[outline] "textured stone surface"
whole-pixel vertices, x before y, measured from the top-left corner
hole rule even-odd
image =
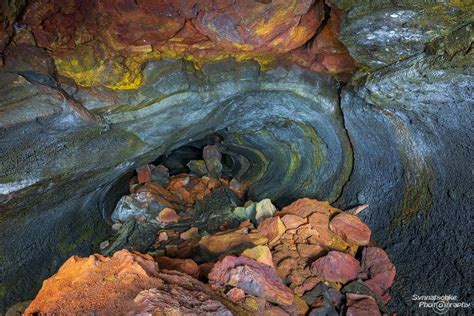
[[[219,286],[229,285],[241,288],[248,294],[264,298],[269,301],[277,304],[288,305],[292,304],[293,300],[293,295],[291,290],[285,286],[277,275],[274,268],[262,263],[257,262],[249,258],[243,256],[239,257],[227,256],[215,264],[208,276],[210,281]]]
[[[382,249],[374,247],[369,247],[365,249],[364,248],[361,262],[363,269],[368,272],[369,280],[364,281],[378,296],[384,304],[386,304],[391,297],[387,290],[392,287],[396,273],[396,269],[385,252]]]
[[[154,258],[158,265],[160,269],[175,270],[180,272],[185,273],[197,279],[199,277],[200,271],[199,266],[191,259],[181,259],[171,258],[163,256],[159,256]]]
[[[37,313],[51,314],[100,313],[112,313],[130,311],[134,305],[134,298],[140,291],[158,286],[163,282],[158,276],[158,266],[150,256],[136,254],[124,250],[114,254],[113,258],[108,258],[98,255],[92,255],[88,258],[71,257],[54,276],[44,282],[41,290],[25,312],[26,314]]]
[[[262,235],[254,233],[247,234],[242,230],[231,230],[209,236],[204,236],[199,242],[200,247],[202,252],[207,253],[211,256],[218,257],[223,254],[233,254],[231,253],[240,254],[245,249],[264,244],[269,240]]]
[[[411,299],[411,295],[416,292],[452,292],[467,300],[470,295],[465,286],[465,276],[469,274],[471,255],[465,252],[470,235],[469,228],[463,224],[469,222],[472,194],[466,170],[470,170],[472,151],[470,143],[474,133],[474,123],[472,114],[473,52],[469,48],[473,39],[473,28],[471,24],[456,30],[445,38],[439,38],[428,46],[425,52],[394,64],[373,73],[354,92],[347,88],[342,94],[342,105],[347,129],[353,145],[355,163],[354,170],[338,205],[357,205],[366,203],[370,206],[358,216],[368,224],[376,241],[386,250],[397,269],[398,279],[392,289],[393,298],[390,306],[402,312],[420,312]],[[369,185],[365,184],[368,178],[373,182]],[[373,148],[385,148],[379,152]],[[451,269],[454,261],[457,269]]]
[[[327,255],[323,257],[318,259],[311,265],[311,269],[314,275],[322,280],[330,282],[338,282],[344,284],[352,280],[356,279],[358,272],[360,269],[359,262],[353,257],[347,254],[341,252],[335,251],[330,251]]]
[[[221,315],[230,316],[234,314],[220,302],[209,295],[203,293],[201,289],[188,289],[179,284],[172,284],[172,285],[149,289],[140,292],[134,300],[135,304],[138,305],[132,312],[134,314],[147,314],[149,315],[157,313],[163,315],[198,315],[202,314],[211,315]]]
[[[352,60],[338,40],[338,28],[327,26],[331,38],[329,51],[316,53],[306,48],[307,43],[311,42],[324,19],[324,2],[311,0],[297,1],[276,0],[269,2],[239,0],[230,2],[210,0],[200,1],[173,1],[165,0],[151,1],[109,0],[78,2],[35,0],[30,3],[2,1],[0,21],[0,52],[9,58],[17,54],[17,45],[27,45],[49,50],[53,56],[59,74],[73,78],[80,85],[91,86],[100,84],[117,89],[133,89],[141,85],[144,79],[140,72],[144,62],[165,57],[184,58],[201,63],[235,57],[241,60],[256,59],[263,65],[293,60],[306,67],[321,71],[340,73],[353,71],[353,64],[348,69],[346,60]],[[305,53],[294,58],[293,50],[298,48]],[[333,67],[329,67],[325,56],[332,60]],[[17,22],[16,33],[12,26]]]
[[[347,296],[347,316],[379,316],[383,314],[381,314],[375,301],[372,297],[366,295],[362,295],[358,294],[348,293]]]
[[[339,210],[329,205],[328,201],[319,201],[314,199],[306,198],[296,200],[289,205],[284,207],[277,215],[284,216],[282,215],[291,214],[296,215],[302,217],[307,217],[314,213],[318,213],[330,215]]]
[[[286,229],[283,223],[280,218],[281,217],[276,216],[274,217],[266,218],[258,225],[257,229],[259,233],[267,238],[270,245],[276,243],[285,232]]]
[[[359,62],[373,68],[380,68],[423,52],[426,44],[434,39],[450,34],[453,30],[472,20],[472,11],[474,7],[471,1],[455,1],[427,3],[421,0],[407,1],[401,1],[399,5],[394,5],[389,1],[381,1],[364,3],[348,0],[330,0],[334,4],[349,10],[341,34],[341,39],[347,47],[352,56]]]
[[[266,246],[260,245],[262,246],[258,246],[244,250],[241,255],[253,259],[258,262],[266,264],[273,267],[272,253],[271,253],[270,249]]]
[[[332,231],[340,236],[344,238],[344,240],[351,244],[355,244],[361,246],[365,246],[369,244],[371,233],[370,228],[364,223],[356,216],[344,213],[339,213],[330,221],[329,226]]]
[[[107,238],[107,228],[101,214],[109,214],[125,187],[122,181],[136,167],[209,132],[221,131],[228,151],[246,159],[252,167],[241,173],[250,184],[249,197],[256,201],[269,197],[279,206],[302,196],[333,200],[337,198],[341,209],[366,203],[371,206],[360,215],[373,231],[373,239],[382,245],[398,268],[400,277],[393,287],[393,307],[400,312],[417,312],[410,297],[415,292],[435,293],[441,291],[456,293],[464,300],[469,300],[465,285],[472,259],[465,251],[470,235],[465,223],[469,223],[472,195],[469,174],[471,168],[473,131],[472,110],[472,28],[463,18],[468,11],[448,9],[462,3],[437,4],[441,8],[440,17],[452,14],[461,24],[450,29],[435,16],[432,20],[435,39],[423,47],[418,42],[410,46],[389,37],[381,46],[368,36],[391,28],[393,18],[381,18],[383,10],[392,12],[412,10],[423,15],[423,4],[411,1],[399,3],[381,2],[385,9],[363,7],[360,17],[355,9],[350,14],[349,23],[343,23],[341,33],[348,34],[357,29],[351,21],[369,19],[372,30],[356,32],[368,42],[362,46],[348,45],[358,61],[396,62],[369,74],[359,73],[351,85],[343,88],[340,109],[337,83],[327,77],[292,67],[261,71],[255,62],[236,63],[232,61],[203,65],[198,71],[190,63],[163,59],[144,66],[143,78],[130,75],[140,69],[141,62],[130,63],[128,57],[110,56],[102,43],[91,42],[81,28],[68,27],[72,18],[82,24],[84,16],[63,1],[41,9],[41,2],[23,16],[34,26],[32,32],[41,46],[70,46],[79,33],[81,47],[70,50],[72,57],[57,55],[56,60],[61,74],[74,76],[84,85],[102,83],[110,87],[141,87],[131,91],[110,90],[101,86],[84,89],[63,78],[61,86],[67,94],[59,92],[50,61],[39,56],[45,53],[18,45],[9,47],[10,55],[4,58],[8,71],[0,74],[2,90],[0,144],[2,155],[0,179],[0,261],[3,269],[0,275],[0,309],[14,302],[30,299],[39,288],[39,280],[46,278],[71,254],[88,254]],[[206,39],[193,32],[193,26],[186,22],[180,36],[198,41]],[[79,104],[99,118],[98,122],[85,120],[74,108]],[[15,17],[2,8],[1,13],[7,12],[7,33],[11,33]],[[144,9],[117,6],[130,17]],[[63,28],[56,28],[58,23],[35,18],[33,12],[62,23]],[[351,1],[334,1],[339,7],[350,9]],[[149,45],[132,46],[134,51],[147,52]],[[181,12],[190,19],[195,14],[191,8]],[[418,34],[411,19],[405,27]],[[399,46],[402,54],[400,62],[394,53]],[[53,39],[50,34],[58,31],[62,36]],[[28,41],[27,29],[22,36],[22,42]],[[95,20],[94,10],[85,10]],[[434,14],[429,3],[427,14]],[[441,38],[439,30],[449,35]],[[117,47],[125,54],[131,51]],[[414,18],[410,14],[399,18]]]
[[[306,224],[307,220],[306,219],[296,215],[289,214],[281,217],[281,219],[287,230],[288,229],[294,229],[304,224]]]

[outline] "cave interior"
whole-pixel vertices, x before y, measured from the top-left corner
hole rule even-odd
[[[148,163],[165,164],[173,175],[188,171],[187,161],[202,159],[202,148],[217,141],[223,149],[223,174],[248,184],[247,198],[256,202],[269,197],[278,209],[303,196],[328,202],[343,210],[366,203],[370,206],[359,216],[370,227],[375,244],[386,251],[397,270],[389,308],[401,314],[421,312],[412,295],[456,295],[459,301],[471,302],[472,251],[470,247],[474,172],[474,51],[473,3],[469,1],[426,2],[421,0],[364,2],[347,0],[270,0],[134,1],[128,0],[0,1],[0,314],[13,304],[33,299],[42,285],[71,255],[86,256],[98,252],[100,243],[112,235],[110,216],[138,167]]]

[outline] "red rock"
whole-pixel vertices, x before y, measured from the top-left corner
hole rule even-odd
[[[331,231],[329,227],[329,221],[330,213],[322,213],[316,212],[309,216],[308,220],[312,228],[317,231],[317,234],[308,238],[308,242],[311,244],[320,244],[321,246],[336,250],[342,251],[346,250],[350,245],[340,236]]]
[[[220,286],[229,285],[239,287],[249,294],[264,298],[273,303],[287,305],[293,304],[293,295],[291,290],[283,284],[273,268],[269,266],[243,256],[238,257],[230,256],[226,256],[215,264],[208,276],[211,282]]]
[[[333,218],[330,222],[329,226],[332,231],[337,234],[344,238],[348,243],[354,244],[362,246],[368,245],[370,240],[371,232],[370,228],[357,217],[343,212],[341,212]]]
[[[142,184],[151,182],[152,181],[151,176],[152,178],[152,174],[151,170],[150,165],[146,164],[146,165],[141,166],[136,169],[137,175],[138,183]]]
[[[306,219],[296,215],[289,214],[282,217],[281,218],[282,221],[286,228],[287,229],[294,229],[299,227],[302,225],[307,223],[307,221]]]
[[[300,286],[297,286],[292,289],[295,295],[300,297],[304,295],[305,291],[304,287],[302,285],[298,285]],[[290,287],[291,289],[291,284]]]
[[[191,259],[179,259],[171,258],[163,256],[159,256],[154,258],[158,265],[160,269],[173,270],[179,271],[187,274],[195,278],[199,278],[199,266]]]
[[[183,201],[189,205],[193,205],[195,202],[195,201],[190,192],[184,188],[179,188],[175,191],[177,191],[177,193]]]
[[[310,269],[306,268],[298,268],[293,270],[292,270],[288,278],[291,283],[293,283],[290,285],[294,288],[303,284],[306,279],[311,276],[311,272]]]
[[[272,50],[280,53],[289,51],[303,44],[312,37],[322,20],[323,16],[322,2],[318,2],[313,6],[313,1],[279,0],[264,3],[239,1],[230,5],[226,2],[214,1],[208,4],[203,5],[200,12],[195,19],[194,24],[200,33],[204,34],[216,44],[227,49],[260,52]]]
[[[243,228],[252,226],[252,222],[251,224],[250,219],[249,221],[248,219],[240,223],[239,228]]]
[[[388,292],[392,285],[396,274],[396,268],[391,262],[387,254],[381,248],[373,247],[368,247],[363,250],[361,263],[363,268],[367,273],[370,279],[364,282],[381,298],[385,305],[390,300],[390,296]]]
[[[186,209],[186,206],[183,200],[179,196],[172,193],[156,182],[146,183],[144,187],[139,189],[138,192],[143,190],[152,194],[153,198],[163,205],[169,208],[177,209],[182,210]]]
[[[270,245],[271,245],[280,239],[280,238],[284,233],[286,229],[285,226],[281,220],[280,217],[276,216],[274,217],[266,218],[258,225],[257,229],[259,233],[267,238]]]
[[[308,218],[309,223],[310,223],[313,228],[324,228],[329,229],[329,218],[330,214],[328,213],[312,213]]]
[[[229,188],[236,193],[238,197],[242,199],[245,195],[247,188],[247,186],[243,183],[234,178],[229,182]]]
[[[334,74],[345,72],[351,72],[355,67],[354,61],[345,47],[339,39],[339,35],[343,12],[333,7],[331,10],[331,14],[326,24],[311,44],[308,51],[304,54],[300,53],[302,55],[303,59],[312,60],[310,68],[314,71],[322,71]]]
[[[285,259],[291,257],[290,253],[288,251],[282,250],[274,250],[272,253],[273,261],[275,267]],[[296,252],[296,257],[300,256],[297,253]]]
[[[216,256],[224,254],[240,254],[243,250],[268,243],[268,239],[261,235],[256,233],[251,233],[249,234],[245,233],[241,230],[232,230],[214,234],[214,235],[205,236],[200,239],[199,244],[201,250],[209,254]]]
[[[125,313],[135,305],[134,298],[140,291],[158,286],[164,282],[158,276],[158,266],[151,256],[131,252],[127,250],[117,251],[110,259],[97,254],[84,258],[73,256],[66,261],[55,275],[44,281],[41,289],[24,314],[29,315],[34,313],[63,315],[68,314],[72,315],[79,314],[93,314],[97,313],[114,315],[118,312]]]
[[[327,255],[323,257],[318,259],[312,264],[311,269],[314,275],[322,280],[332,282],[336,282],[344,284],[356,278],[359,270],[360,270],[359,262],[356,259],[349,255],[341,252],[335,251],[330,251]]]
[[[236,287],[234,288],[233,288],[227,292],[227,296],[231,301],[236,302],[243,300],[245,297],[245,292],[241,289],[237,287]]]
[[[324,214],[332,214],[338,211],[338,209],[331,207],[328,202],[324,201],[323,202],[313,199],[306,198],[302,198],[295,201],[289,205],[283,208],[277,215],[282,216],[287,214],[291,214],[301,216],[299,217],[305,218],[312,214],[316,212]]]
[[[277,266],[277,272],[280,277],[280,278],[284,279],[288,277],[288,276],[292,270],[297,268],[298,266],[298,262],[299,261],[294,258],[288,258],[281,260],[281,261]]]
[[[390,291],[384,289],[380,287],[377,281],[378,280],[371,279],[370,280],[366,280],[365,283],[377,296],[382,302],[383,304],[387,304],[391,299]]]
[[[346,316],[380,316],[381,314],[377,305],[376,301],[371,296],[352,293],[346,293],[347,303],[347,309]]]
[[[304,291],[308,291],[312,290],[315,286],[321,282],[321,281],[319,278],[315,277],[309,277],[304,281],[302,287],[303,285]]]
[[[319,245],[303,244],[297,244],[297,250],[300,256],[306,258],[315,259],[323,255],[326,251],[326,250]]]
[[[168,208],[163,208],[158,215],[158,220],[159,220],[163,223],[167,224],[175,222],[173,223],[175,223],[179,221],[179,217],[174,209]]]
[[[163,283],[154,288],[142,291],[134,299],[134,306],[127,315],[230,315],[238,313],[240,309],[233,310],[233,304],[224,297],[218,296],[214,293],[206,286],[197,280],[185,274],[175,271],[169,271],[165,273],[159,273],[159,277],[163,280]],[[114,313],[109,315],[120,315],[125,314],[120,309]]]
[[[307,243],[309,238],[313,236],[317,236],[318,235],[318,231],[313,229],[311,225],[312,224],[307,224],[300,226],[297,230],[296,234],[294,237],[295,242],[300,243]]]

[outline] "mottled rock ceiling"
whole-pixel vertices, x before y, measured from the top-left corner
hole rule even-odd
[[[182,58],[193,61],[198,65],[235,56],[237,60],[257,59],[264,68],[283,63],[296,63],[313,70],[335,74],[348,73],[354,69],[354,63],[344,46],[338,39],[342,12],[319,1],[310,0],[240,1],[142,1],[126,0],[114,1],[39,1],[32,2],[25,6],[7,6],[5,1],[4,27],[0,32],[0,51],[5,50],[5,59],[8,67],[9,56],[16,55],[23,45],[32,45],[49,50],[57,67],[58,74],[70,77],[83,86],[103,85],[118,89],[133,89],[143,84],[141,70],[145,61],[163,58]],[[19,47],[7,49],[12,40]]]

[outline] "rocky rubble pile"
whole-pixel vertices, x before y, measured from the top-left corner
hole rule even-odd
[[[365,206],[344,212],[327,203],[307,198],[299,199],[279,211],[268,198],[258,202],[249,201],[242,203],[246,187],[236,179],[221,179],[221,154],[217,146],[205,146],[202,161],[192,161],[188,165],[192,173],[170,176],[165,166],[146,165],[137,169],[137,176],[130,182],[130,194],[121,198],[112,216],[117,234],[113,239],[104,243],[102,252],[113,256],[92,255],[88,258],[71,257],[55,275],[45,281],[39,294],[29,307],[26,313],[129,313],[174,315],[178,314],[259,315],[374,315],[389,314],[386,305],[390,299],[390,290],[396,274],[395,267],[382,249],[372,246],[370,228],[356,216]],[[119,247],[138,250],[149,254],[117,249]]]

